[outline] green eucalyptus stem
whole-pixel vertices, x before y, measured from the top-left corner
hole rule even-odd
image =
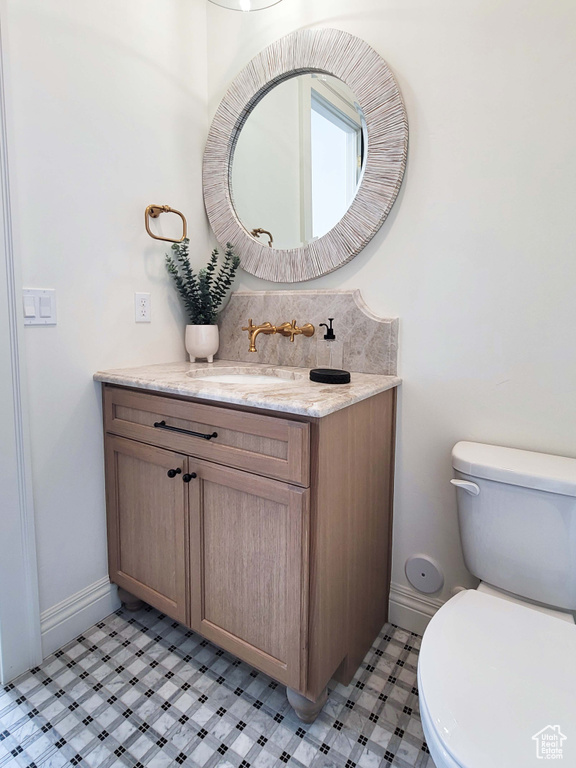
[[[189,239],[187,238],[181,243],[175,243],[172,247],[173,255],[166,254],[166,268],[173,279],[191,324],[198,325],[208,325],[215,324],[218,311],[228,291],[231,287],[240,261],[239,257],[234,254],[232,245],[227,242],[223,264],[218,268],[218,250],[214,248],[206,268],[200,269],[196,275],[190,265],[189,250]]]

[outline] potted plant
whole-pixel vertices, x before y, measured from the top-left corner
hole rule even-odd
[[[172,255],[166,254],[166,265],[168,272],[172,275],[190,322],[186,328],[185,344],[191,362],[195,362],[196,358],[205,358],[211,363],[219,345],[218,327],[216,323],[217,313],[227,292],[231,286],[240,261],[239,257],[234,254],[232,245],[227,243],[224,260],[218,269],[218,250],[214,249],[206,267],[198,271],[197,276],[192,270],[189,257],[189,239],[185,238],[181,243],[175,243],[172,247]]]

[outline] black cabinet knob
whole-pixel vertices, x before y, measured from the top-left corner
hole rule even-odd
[[[169,469],[166,475],[170,478],[174,478],[176,475],[181,473],[181,468],[178,468],[174,469]]]
[[[197,475],[194,471],[193,473],[188,473],[183,475],[183,482],[188,483],[193,479],[197,477]]]

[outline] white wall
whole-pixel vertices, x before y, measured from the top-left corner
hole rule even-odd
[[[183,342],[184,323],[175,294],[166,277],[163,257],[168,245],[153,241],[145,234],[143,215],[147,203],[169,204],[187,214],[193,250],[203,261],[208,255],[207,227],[201,199],[201,153],[206,134],[206,28],[204,0],[131,0],[88,3],[71,0],[7,0],[6,24],[9,48],[8,107],[16,246],[25,286],[57,289],[58,326],[25,328],[41,610],[51,626],[75,610],[70,598],[103,595],[100,586],[107,573],[100,387],[91,380],[97,369],[185,358]],[[152,293],[152,324],[134,324],[133,292],[144,291]],[[159,224],[167,234],[171,227],[166,214]]]
[[[451,445],[462,438],[576,456],[576,359],[574,340],[576,324],[576,185],[576,103],[572,95],[576,78],[576,4],[568,0],[546,3],[536,0],[439,0],[433,3],[410,0],[286,0],[273,8],[253,14],[232,13],[208,6],[208,110],[212,116],[232,77],[263,47],[290,31],[306,26],[337,27],[363,38],[385,58],[396,75],[406,102],[410,126],[409,160],[404,185],[390,217],[369,246],[346,267],[301,288],[360,288],[369,306],[378,314],[401,317],[400,372],[404,379],[399,406],[393,581],[406,587],[403,565],[409,555],[420,551],[438,559],[446,572],[445,599],[456,584],[472,585],[461,559],[453,490],[449,485]],[[258,289],[277,287],[244,275],[239,288]]]

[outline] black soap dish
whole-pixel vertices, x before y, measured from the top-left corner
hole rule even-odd
[[[350,376],[350,372],[338,369],[321,368],[310,370],[310,380],[318,383],[337,384],[345,384],[350,383],[351,378]]]

